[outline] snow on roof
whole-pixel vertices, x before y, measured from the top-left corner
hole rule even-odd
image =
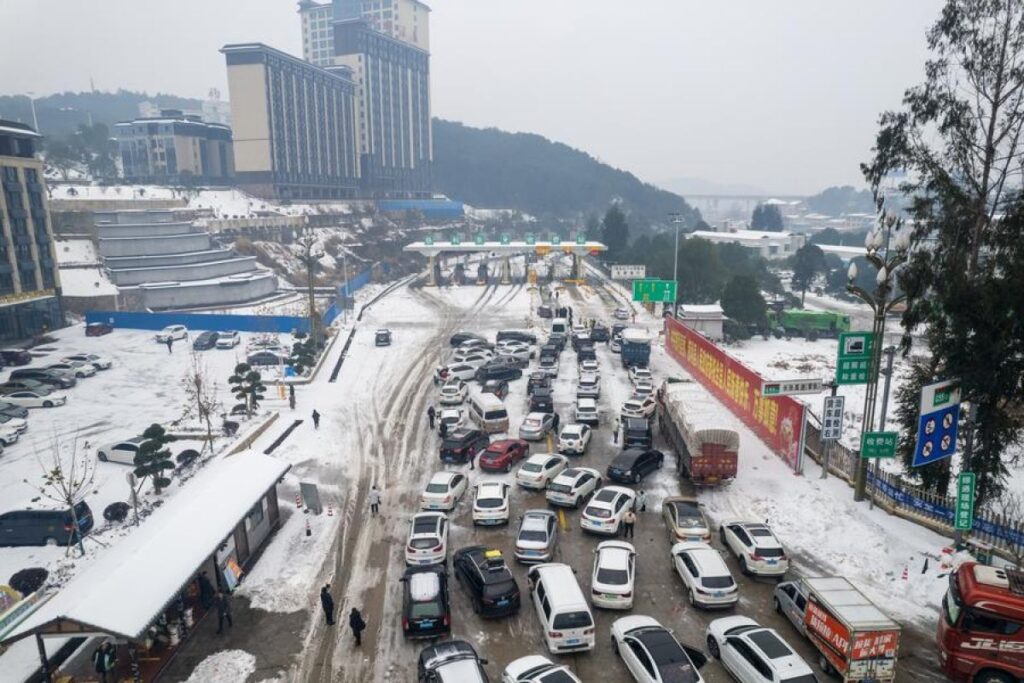
[[[111,296],[118,294],[118,289],[109,279],[104,269],[100,267],[92,267],[88,268],[61,268],[59,274],[62,292],[65,296],[76,297]]]
[[[54,252],[59,265],[82,264],[98,265],[100,261],[93,243],[90,239],[73,239],[69,240],[54,240]]]
[[[626,328],[621,333],[621,337],[623,341],[635,343],[649,343],[651,340],[651,336],[645,329],[637,328]]]
[[[71,580],[51,599],[17,627],[5,641],[22,638],[36,632],[45,632],[47,624],[58,620],[78,622],[100,632],[137,640],[199,567],[218,547],[253,506],[291,467],[286,462],[252,451],[219,459],[199,472],[180,495],[173,496],[133,533],[101,554],[98,559]]]
[[[685,314],[702,315],[716,314],[721,315],[723,314],[723,310],[719,304],[698,305],[694,304],[684,304],[679,306],[679,310]]]
[[[689,234],[689,236],[702,238],[714,241],[734,241],[741,242],[759,240],[788,240],[792,237],[792,233],[788,232],[775,232],[747,230],[727,231],[695,231]]]

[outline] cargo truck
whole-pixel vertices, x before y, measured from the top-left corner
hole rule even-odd
[[[787,309],[780,312],[769,311],[767,315],[770,328],[774,330],[778,329],[788,336],[819,337],[838,337],[839,333],[850,331],[850,316],[828,311],[814,311],[794,309]]]
[[[738,468],[739,435],[735,430],[723,428],[721,412],[715,410],[705,390],[694,382],[665,384],[660,392],[660,426],[663,436],[676,453],[679,475],[688,478],[697,486],[717,485],[731,480],[736,476]]]
[[[649,363],[651,347],[651,339],[649,334],[644,330],[636,328],[625,328],[621,334],[621,350],[620,354],[623,367],[630,367],[634,366],[647,367]]]

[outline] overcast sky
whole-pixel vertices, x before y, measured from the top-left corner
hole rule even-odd
[[[538,133],[581,149],[656,184],[682,177],[755,186],[774,193],[810,193],[832,184],[863,184],[857,165],[868,157],[880,111],[897,106],[904,88],[921,80],[925,51],[924,32],[940,11],[941,0],[783,0],[431,0],[433,114],[472,125]],[[90,76],[101,91],[122,88],[202,97],[211,86],[227,94],[224,60],[217,50],[225,43],[259,41],[298,55],[301,51],[299,21],[293,0],[0,0],[0,94],[89,89]]]

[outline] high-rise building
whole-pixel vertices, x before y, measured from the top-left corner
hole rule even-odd
[[[233,125],[236,180],[238,185],[255,194],[270,198],[309,199],[343,199],[358,196],[360,172],[356,130],[355,87],[350,70],[340,65],[324,69],[260,43],[226,45],[222,50],[226,58]]]
[[[303,44],[303,55],[306,60],[319,66],[329,66],[333,61],[334,55],[332,22],[362,18],[376,31],[429,52],[429,7],[419,0],[334,0],[330,2],[319,3],[312,0],[300,0],[299,5]]]
[[[226,184],[234,174],[234,166],[231,129],[224,124],[204,122],[198,115],[186,114],[179,110],[164,109],[155,117],[147,117],[114,124],[114,134],[118,141],[124,176],[129,182],[176,184]]]
[[[299,11],[301,23],[303,44],[303,56],[305,60],[318,66],[331,66],[333,58],[333,7],[329,3],[321,4],[308,0],[300,0],[299,5]]]
[[[0,341],[7,342],[22,340],[63,326],[59,276],[54,252],[53,239],[42,162],[35,155],[37,141],[41,138],[33,129],[23,124],[0,120],[0,245]]]

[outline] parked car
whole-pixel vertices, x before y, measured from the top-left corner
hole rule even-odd
[[[547,434],[558,429],[559,419],[557,413],[549,413],[531,412],[524,419],[519,429],[519,438],[534,441],[542,440]]]
[[[554,406],[553,391],[550,385],[536,387],[529,400],[529,412],[554,413]]]
[[[445,384],[441,386],[439,393],[439,401],[442,406],[460,405],[464,402],[468,392],[468,387],[464,381],[457,379],[449,379]]]
[[[97,337],[109,334],[113,331],[113,327],[107,323],[97,322],[89,323],[85,326],[85,335],[88,337]]]
[[[463,683],[487,683],[488,679],[483,667],[488,661],[479,656],[471,644],[461,640],[448,640],[428,647],[421,651],[417,665],[418,679],[419,683],[448,683],[449,681]]]
[[[678,496],[671,496],[664,499],[662,506],[662,512],[671,544],[686,541],[704,542],[710,544],[711,540],[711,527],[704,514],[703,508],[694,497]]]
[[[449,526],[447,517],[443,512],[419,512],[411,518],[409,533],[405,550],[405,561],[407,565],[420,565],[445,564],[447,559]]]
[[[20,437],[21,432],[17,426],[0,425],[0,443],[4,447],[10,446],[17,442]],[[18,418],[7,418],[8,421],[18,419],[22,424],[25,421]]]
[[[600,376],[596,373],[589,371],[581,372],[578,380],[576,392],[577,398],[599,398],[601,391]]]
[[[9,382],[24,380],[32,380],[53,387],[65,389],[70,388],[76,385],[77,381],[74,376],[63,371],[43,368],[19,368],[11,372],[9,376]]]
[[[524,488],[536,490],[542,490],[561,472],[568,466],[568,459],[564,456],[544,453],[532,454],[520,465],[515,478],[518,485]]]
[[[257,367],[273,366],[286,364],[289,358],[288,354],[278,351],[265,350],[252,353],[247,356],[247,362],[250,366]]]
[[[128,439],[114,442],[97,448],[97,458],[102,462],[113,462],[123,464],[134,465],[135,459],[141,445],[146,440],[142,437],[136,437]]]
[[[590,337],[593,342],[608,342],[610,338],[610,332],[608,328],[602,324],[598,323],[595,323],[590,332]]]
[[[535,371],[530,373],[527,385],[527,394],[532,395],[536,389],[542,387],[547,388],[551,388],[551,378],[547,373],[540,371]]]
[[[574,422],[584,424],[595,429],[600,423],[600,412],[596,401],[591,398],[578,398],[574,407]]]
[[[164,328],[162,331],[155,335],[155,341],[159,343],[166,343],[170,340],[177,341],[177,340],[188,339],[188,330],[186,326],[182,325],[171,325]]]
[[[611,352],[616,354],[621,353],[621,344],[622,344],[620,336],[613,336],[609,344],[609,348]]]
[[[4,402],[27,408],[50,408],[66,404],[67,399],[64,394],[59,394],[47,388],[40,387],[36,389],[27,389],[15,390],[9,393],[3,395]]]
[[[722,545],[735,555],[744,574],[752,574],[760,576],[783,576],[789,568],[789,562],[781,543],[769,527],[764,523],[736,520],[722,522],[719,529]]]
[[[0,401],[0,415],[5,415],[17,418],[25,418],[28,414],[28,410],[26,407],[5,401]]]
[[[806,637],[807,633],[805,623],[805,617],[807,606],[807,591],[802,581],[789,581],[779,583],[775,588],[773,594],[773,601],[776,612],[783,614],[800,634]]]
[[[479,393],[489,393],[494,395],[503,401],[507,396],[509,391],[509,385],[507,380],[499,379],[493,379],[485,382],[481,388]]]
[[[638,366],[629,367],[628,373],[631,383],[636,384],[641,381],[646,382],[653,382],[653,377],[648,367]]]
[[[699,671],[708,659],[698,650],[682,646],[670,631],[650,616],[632,615],[617,619],[611,627],[612,647],[618,653],[629,672],[638,683],[704,683]]]
[[[708,544],[701,542],[680,542],[674,544],[671,550],[673,566],[683,582],[690,605],[697,607],[730,607],[735,605],[739,598],[738,587],[721,555]]]
[[[193,340],[192,345],[193,350],[199,351],[212,349],[216,347],[220,335],[221,334],[215,331],[203,331]]]
[[[461,350],[457,351],[451,358],[451,364],[457,364],[468,365],[478,369],[493,358],[493,354],[488,349],[484,349],[470,348],[472,349]]]
[[[550,377],[557,377],[559,368],[559,362],[557,357],[553,356],[541,356],[538,366],[538,370],[546,374]]]
[[[478,334],[466,331],[456,333],[450,337],[449,342],[452,347],[456,347],[459,346],[465,342],[471,340],[475,340],[484,344],[488,344],[487,339]]]
[[[520,521],[520,526],[516,537],[514,553],[516,559],[523,563],[534,562],[547,562],[552,560],[554,549],[557,539],[557,515],[549,510],[536,509],[525,511]]]
[[[598,490],[591,498],[580,517],[580,525],[583,530],[593,533],[615,536],[619,532],[621,521],[627,511],[633,507],[636,495],[632,490],[618,486],[608,486]]]
[[[502,676],[502,683],[581,683],[580,679],[570,670],[568,666],[556,664],[541,655],[529,655],[514,660],[507,665]]]
[[[374,337],[375,346],[379,347],[382,346],[390,346],[392,342],[392,334],[390,330],[385,328],[376,330]]]
[[[442,442],[440,449],[440,459],[445,462],[467,463],[490,445],[489,436],[485,432],[475,429],[462,429],[448,435]]]
[[[529,454],[529,443],[520,439],[504,439],[491,443],[480,455],[478,464],[481,471],[495,471],[510,472],[513,466]]]
[[[439,367],[435,372],[434,383],[442,383],[456,379],[464,381],[472,380],[475,376],[477,370],[476,366],[460,363],[455,363]]]
[[[402,621],[403,633],[406,638],[432,638],[445,636],[450,633],[451,623],[450,600],[448,590],[447,573],[443,565],[409,566],[402,576],[403,590]]]
[[[522,330],[502,330],[497,332],[496,337],[496,342],[515,341],[531,345],[537,345],[537,336],[530,332]]]
[[[436,473],[432,476],[420,497],[420,508],[427,510],[440,510],[449,511],[454,509],[468,488],[468,477],[460,472],[442,471]]]
[[[500,481],[484,481],[476,486],[472,515],[473,525],[486,525],[507,524],[510,519],[510,485]]]
[[[624,402],[621,409],[621,416],[624,418],[632,417],[637,418],[650,418],[656,410],[657,405],[655,400],[651,396],[643,399],[637,398],[632,398]]]
[[[241,336],[239,332],[235,331],[225,331],[218,334],[216,345],[216,349],[232,349],[240,345],[241,341]]]
[[[633,391],[631,399],[636,400],[646,400],[652,398],[655,392],[655,388],[652,382],[645,380],[640,380],[634,384]]]
[[[621,440],[623,448],[641,448],[645,449],[650,448],[653,442],[653,433],[650,421],[649,419],[632,417],[623,419],[620,426],[622,432],[622,436]]]
[[[489,380],[499,379],[508,380],[516,380],[521,378],[523,373],[521,368],[505,359],[498,358],[489,361],[479,368],[476,373],[476,380],[482,384]]]
[[[565,425],[561,430],[558,441],[558,452],[569,455],[584,455],[590,442],[592,434],[592,428],[585,424],[576,423]]]
[[[613,317],[618,320],[629,320],[631,316],[629,309],[623,307],[619,307],[614,310]]]
[[[553,505],[576,508],[601,486],[602,480],[600,473],[596,469],[581,467],[563,469],[559,474],[550,481],[545,490],[545,496],[548,502]]]
[[[584,355],[587,351],[587,349],[580,349],[578,368],[581,373],[590,373],[599,374],[600,367],[596,358],[586,357]],[[592,354],[592,347],[590,351]]]
[[[19,435],[28,430],[28,424],[27,420],[21,417],[16,417],[0,412],[0,427],[6,430],[13,430]]]
[[[437,418],[438,431],[446,434],[451,433],[465,426],[464,421],[464,414],[463,410],[456,408],[448,408],[439,411]]]
[[[538,317],[545,319],[551,319],[554,315],[552,307],[547,305],[540,305],[537,309],[537,313]]]
[[[594,551],[594,562],[591,580],[591,601],[594,606],[609,609],[632,609],[634,600],[634,592],[636,552],[632,544],[622,541],[613,540],[601,542]]]
[[[62,359],[63,362],[74,361],[88,363],[92,364],[96,369],[101,371],[112,368],[112,360],[99,355],[88,353],[76,354],[67,356]]]
[[[28,546],[61,545],[69,546],[77,543],[80,535],[84,536],[94,527],[93,512],[84,500],[74,506],[74,518],[68,509],[54,510],[13,510],[0,514],[0,546]],[[74,527],[77,518],[78,530]]]
[[[97,370],[92,364],[75,361],[63,361],[49,365],[46,369],[55,370],[72,375],[77,379],[81,379],[95,376]]]
[[[613,458],[607,469],[606,473],[609,479],[621,483],[630,483],[637,484],[649,474],[661,468],[664,462],[664,456],[660,451],[652,449],[628,449]]]
[[[520,590],[500,551],[480,545],[459,549],[453,556],[452,565],[458,581],[468,593],[475,613],[484,618],[494,618],[512,615],[519,611],[521,602]]]
[[[30,364],[33,358],[30,352],[20,349],[4,349],[0,351],[0,365],[5,366],[22,366]]]
[[[709,653],[714,658],[720,660],[724,668],[740,683],[817,683],[818,679],[809,665],[772,629],[762,627],[750,618],[742,616],[731,616],[712,621],[706,628],[706,640]]]

